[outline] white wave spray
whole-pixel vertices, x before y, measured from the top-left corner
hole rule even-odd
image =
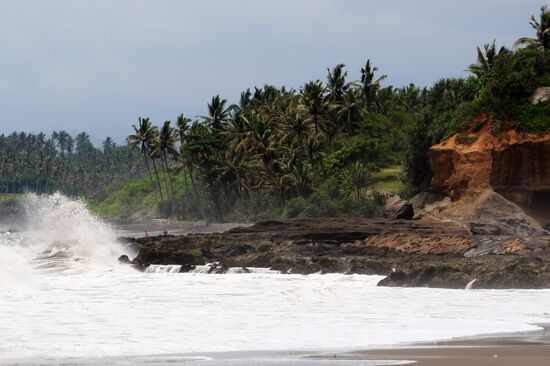
[[[32,284],[32,270],[19,245],[21,241],[21,237],[19,235],[8,232],[0,233],[0,290],[7,290],[15,289],[22,285],[28,285]]]
[[[6,233],[0,234],[0,289],[13,288],[22,284],[28,283],[34,269],[72,270],[86,266],[112,266],[117,265],[117,257],[125,252],[124,248],[116,241],[116,236],[109,226],[89,211],[83,201],[70,199],[61,194],[57,193],[52,195],[40,195],[28,194],[22,201],[25,211],[25,229],[19,233]]]

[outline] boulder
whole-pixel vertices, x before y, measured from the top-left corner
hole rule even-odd
[[[493,191],[489,191],[483,195],[475,204],[474,213],[470,220],[469,225],[470,231],[475,235],[515,235],[522,236],[543,235],[543,230],[537,222],[531,218],[517,205],[507,200],[499,194]]]
[[[121,255],[118,259],[119,263],[124,264],[130,264],[132,263],[128,256],[126,255]]]
[[[412,220],[414,217],[414,212],[413,205],[409,203],[403,205],[398,211],[395,217],[397,219]]]
[[[385,217],[394,218],[397,214],[397,213],[403,206],[406,202],[403,200],[397,195],[393,195],[389,197],[386,200],[384,207],[384,215]]]
[[[531,97],[531,103],[535,105],[540,103],[544,103],[549,101],[550,99],[550,87],[546,86],[544,87],[539,87],[536,89]]]

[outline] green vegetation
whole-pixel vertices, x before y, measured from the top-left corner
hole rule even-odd
[[[351,215],[373,216],[379,214],[384,201],[384,194],[395,193],[410,195],[428,187],[431,177],[428,155],[429,148],[451,134],[462,130],[463,124],[482,114],[493,116],[495,121],[512,120],[511,127],[542,131],[550,129],[548,103],[532,105],[529,98],[538,86],[549,85],[548,32],[548,10],[542,7],[540,22],[533,18],[531,23],[536,31],[536,39],[521,38],[518,43],[527,46],[513,51],[502,47],[497,50],[496,41],[477,49],[477,62],[469,66],[471,76],[464,79],[442,79],[429,88],[420,88],[412,84],[402,88],[382,87],[386,75],[378,75],[378,69],[368,60],[358,74],[358,80],[348,80],[348,72],[342,63],[328,70],[326,81],[309,81],[297,90],[276,87],[271,85],[244,91],[238,104],[230,105],[218,95],[208,105],[208,115],[194,122],[180,115],[175,129],[166,121],[159,130],[147,119],[140,119],[134,134],[128,137],[130,146],[139,150],[149,170],[149,182],[146,201],[149,206],[155,202],[151,191],[156,190],[160,212],[182,218],[251,219],[274,217],[297,217]],[[113,195],[111,200],[124,193],[130,201],[135,188],[133,183]],[[473,144],[478,136],[461,132],[458,143]],[[118,198],[118,207],[126,207],[133,204]],[[173,177],[178,177],[184,183],[174,188]],[[474,134],[483,128],[481,124],[474,127]],[[495,128],[502,129],[503,123],[495,123]]]
[[[19,216],[22,212],[22,208],[20,204],[21,202],[22,195],[16,194],[0,194],[0,219]]]
[[[372,186],[373,190],[382,194],[398,194],[402,192],[405,188],[404,183],[402,177],[402,170],[400,166],[391,166],[380,171],[372,175]]]
[[[44,133],[34,134],[28,134],[24,132],[15,132],[7,136],[0,134],[0,193],[18,194],[27,192],[46,193],[60,191],[70,195],[84,195],[89,196],[100,195],[104,188],[118,182],[126,182],[141,175],[141,162],[138,155],[131,152],[124,146],[117,146],[111,138],[106,138],[100,149],[93,146],[87,133],[83,132],[79,134],[74,138],[64,131],[56,131],[48,138]]]
[[[181,114],[174,125],[167,120],[157,128],[149,118],[140,118],[128,140],[128,147],[116,147],[110,142],[96,150],[82,134],[77,137],[74,151],[65,134],[50,137],[16,134],[0,138],[0,185],[12,193],[27,190],[47,192],[57,188],[65,193],[86,195],[97,212],[109,216],[127,216],[140,211],[155,211],[163,216],[185,219],[250,220],[277,217],[300,217],[348,215],[375,216],[380,214],[386,194],[395,193],[410,196],[429,186],[431,173],[428,156],[429,148],[451,134],[460,132],[459,143],[473,144],[484,124],[471,125],[479,115],[493,116],[495,133],[511,127],[535,132],[550,130],[550,105],[547,101],[533,106],[530,99],[537,87],[550,85],[550,12],[543,6],[539,19],[532,17],[535,38],[520,38],[517,49],[497,48],[495,41],[477,49],[477,61],[469,67],[470,77],[438,80],[432,87],[422,88],[412,84],[398,88],[382,85],[385,78],[369,59],[353,79],[343,63],[328,70],[326,80],[309,81],[296,90],[270,85],[244,90],[237,104],[231,104],[216,94],[208,104],[208,114],[193,121]]]

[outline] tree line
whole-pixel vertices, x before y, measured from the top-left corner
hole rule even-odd
[[[517,50],[496,49],[495,41],[477,49],[477,62],[469,67],[470,77],[443,79],[427,89],[412,84],[399,88],[381,85],[385,77],[369,59],[359,71],[357,79],[350,80],[345,65],[340,64],[328,70],[326,79],[311,81],[296,89],[267,85],[242,92],[238,103],[230,104],[217,94],[207,105],[208,114],[194,120],[178,115],[174,126],[167,120],[158,128],[147,118],[140,118],[128,140],[130,147],[139,151],[147,167],[149,179],[154,183],[161,203],[171,214],[182,215],[195,208],[195,215],[222,217],[241,208],[249,212],[267,205],[301,213],[311,203],[318,206],[319,214],[336,214],[341,211],[373,215],[372,199],[377,193],[366,194],[372,174],[382,168],[401,163],[407,188],[402,194],[411,195],[427,187],[431,178],[428,153],[429,147],[460,128],[462,123],[480,113],[492,114],[497,121],[504,114],[518,122],[518,128],[537,129],[549,128],[547,107],[532,107],[527,99],[538,85],[548,85],[549,10],[543,6],[539,19],[532,17],[531,24],[537,33],[535,38],[520,38]],[[183,176],[185,192],[174,192],[173,176]]]
[[[373,174],[386,167],[401,165],[405,189],[400,194],[408,197],[428,187],[430,181],[429,148],[454,132],[460,132],[466,122],[480,114],[490,115],[497,126],[504,120],[514,122],[508,127],[537,131],[550,130],[549,103],[533,105],[529,99],[536,87],[550,85],[549,39],[550,30],[550,11],[542,6],[539,16],[530,20],[536,36],[520,38],[513,49],[497,46],[495,40],[477,49],[477,61],[468,67],[470,75],[464,78],[444,78],[427,88],[410,84],[402,87],[384,86],[386,76],[369,60],[356,72],[348,71],[343,63],[327,69],[325,80],[313,80],[295,89],[270,85],[244,90],[234,105],[216,94],[208,103],[206,115],[190,119],[182,114],[157,126],[148,118],[139,118],[127,140],[127,145],[118,146],[108,137],[99,148],[94,146],[85,132],[73,136],[62,130],[51,135],[18,133],[0,136],[0,193],[16,193],[27,192],[48,193],[58,190],[71,195],[82,195],[100,201],[128,183],[144,178],[149,184],[140,188],[154,195],[153,203],[163,215],[184,218],[209,218],[222,219],[279,216],[291,217],[346,214],[372,216],[381,213],[383,197],[371,187]]]
[[[48,137],[44,133],[32,134],[18,131],[8,135],[0,135],[0,193],[21,193],[32,192],[40,194],[61,191],[69,195],[82,196],[91,196],[116,183],[135,179],[142,175],[142,163],[139,156],[130,151],[126,146],[117,146],[109,136],[104,140],[100,148],[96,148],[90,141],[90,137],[86,132],[82,132],[73,137],[65,131],[55,131]]]

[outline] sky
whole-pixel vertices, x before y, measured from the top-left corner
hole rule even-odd
[[[350,79],[358,79],[360,69],[369,57],[383,74],[388,74],[385,85],[403,86],[411,82],[425,87],[444,77],[464,76],[466,67],[475,60],[475,48],[496,39],[498,44],[512,46],[517,37],[533,35],[529,22],[530,15],[538,13],[545,0],[385,0],[34,0],[0,1],[0,133],[65,130],[73,134],[86,130],[97,143],[108,135],[122,143],[139,117],[150,117],[157,125],[182,113],[192,118],[205,113],[207,103],[216,93],[234,103],[245,88],[270,84],[297,88],[306,81],[326,78],[327,68],[340,63],[346,64]]]

